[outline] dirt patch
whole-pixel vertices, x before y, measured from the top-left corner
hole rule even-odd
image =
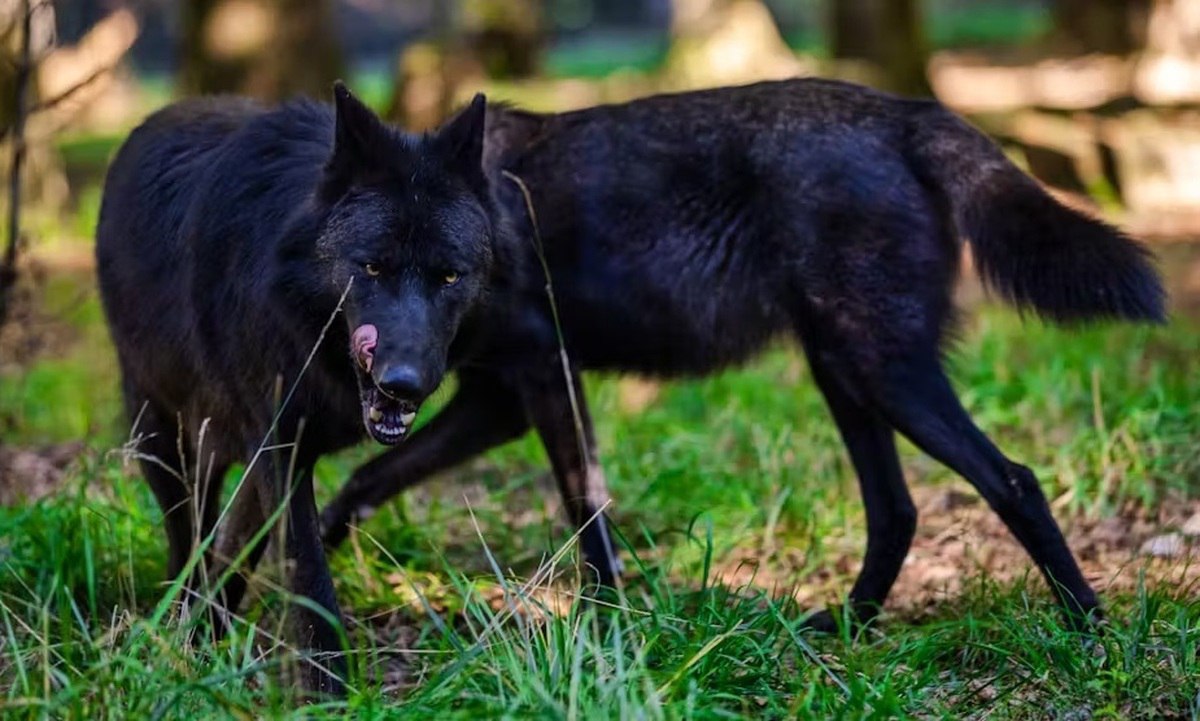
[[[1200,243],[1190,242],[1152,246],[1158,258],[1159,266],[1163,274],[1167,291],[1174,311],[1192,317],[1200,317]]]
[[[887,604],[890,610],[911,616],[931,612],[962,593],[971,579],[983,576],[1001,584],[1028,578],[1035,584],[1043,584],[1031,560],[994,512],[975,495],[955,489],[916,488],[913,493],[920,513],[917,535]],[[1060,518],[1069,544],[1090,583],[1102,594],[1134,591],[1141,582],[1149,588],[1187,589],[1200,583],[1200,500],[1167,500],[1153,512],[1130,505],[1114,516],[1102,518]],[[846,541],[827,548],[819,571],[804,573],[802,552],[783,552],[765,560],[744,556],[727,559],[717,570],[724,583],[735,586],[749,584],[774,590],[789,589],[801,604],[816,608],[834,601],[846,593],[861,564],[862,541]]]
[[[389,696],[396,695],[417,684],[416,672],[422,665],[419,652],[421,628],[408,614],[388,612],[360,618],[351,622],[359,633],[367,637],[368,641],[359,648],[372,648],[374,652],[367,663],[367,675],[382,687],[382,693]]]
[[[33,295],[32,291],[27,285],[23,284],[13,288],[9,299],[8,318],[0,327],[0,372],[18,372],[29,365],[36,358],[44,354],[44,350],[49,337],[43,330],[44,324],[32,299]]]
[[[1067,519],[1063,525],[1070,547],[1078,559],[1086,578],[1100,593],[1133,592],[1143,580],[1147,587],[1166,587],[1181,590],[1194,585],[1200,577],[1200,501],[1166,501],[1153,511],[1129,507],[1112,517]],[[892,595],[897,607],[918,611],[961,593],[965,578],[982,574],[1002,583],[1037,574],[1031,561],[997,516],[983,502],[972,497],[972,502],[958,508],[943,509],[944,492],[926,499],[922,507],[922,527]]]
[[[12,506],[34,501],[52,493],[61,485],[72,463],[79,455],[84,445],[80,441],[33,448],[16,448],[0,447],[0,506]]]
[[[80,331],[66,320],[69,310],[93,292],[90,278],[80,280],[78,297],[68,303],[68,307],[55,310],[48,307],[45,297],[49,269],[33,261],[23,264],[20,279],[13,289],[9,301],[8,318],[0,327],[0,373],[19,373],[31,367],[40,359],[62,357],[80,340]]]

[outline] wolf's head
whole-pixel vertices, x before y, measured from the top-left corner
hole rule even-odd
[[[418,137],[386,126],[340,83],[335,86],[336,132],[318,198],[328,211],[316,245],[327,276],[342,289],[353,280],[344,308],[351,339],[350,351],[358,376],[364,425],[379,443],[396,444],[406,435],[419,405],[437,387],[446,371],[450,346],[467,314],[481,303],[488,287],[493,261],[493,232],[482,162],[485,104],[482,94],[438,130]]]

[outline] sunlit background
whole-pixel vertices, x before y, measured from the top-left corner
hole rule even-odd
[[[145,113],[179,95],[235,91],[273,101],[299,94],[327,98],[331,81],[341,76],[391,120],[417,130],[430,127],[476,90],[538,110],[559,110],[660,92],[801,75],[838,76],[906,94],[933,94],[998,137],[1019,161],[1046,183],[1128,216],[1125,225],[1143,237],[1187,237],[1200,231],[1200,128],[1194,106],[1200,99],[1200,3],[1188,0],[626,0],[74,0],[39,5],[33,21],[36,97],[71,96],[30,118],[29,200],[52,212],[83,209],[85,229],[98,178],[115,144]],[[22,0],[5,0],[0,5],[10,56],[17,52],[15,17]],[[11,92],[4,92],[0,117],[12,116]],[[2,88],[13,84],[11,62],[0,73]]]

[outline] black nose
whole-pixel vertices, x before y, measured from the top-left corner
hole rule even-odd
[[[416,402],[422,400],[424,385],[421,374],[415,367],[407,365],[394,365],[386,367],[378,380],[379,387],[388,395],[398,400]]]

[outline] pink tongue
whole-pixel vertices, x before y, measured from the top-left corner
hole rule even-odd
[[[375,326],[370,324],[363,324],[353,331],[351,342],[354,356],[367,372],[371,372],[373,360],[373,353],[377,344],[378,332]]]

